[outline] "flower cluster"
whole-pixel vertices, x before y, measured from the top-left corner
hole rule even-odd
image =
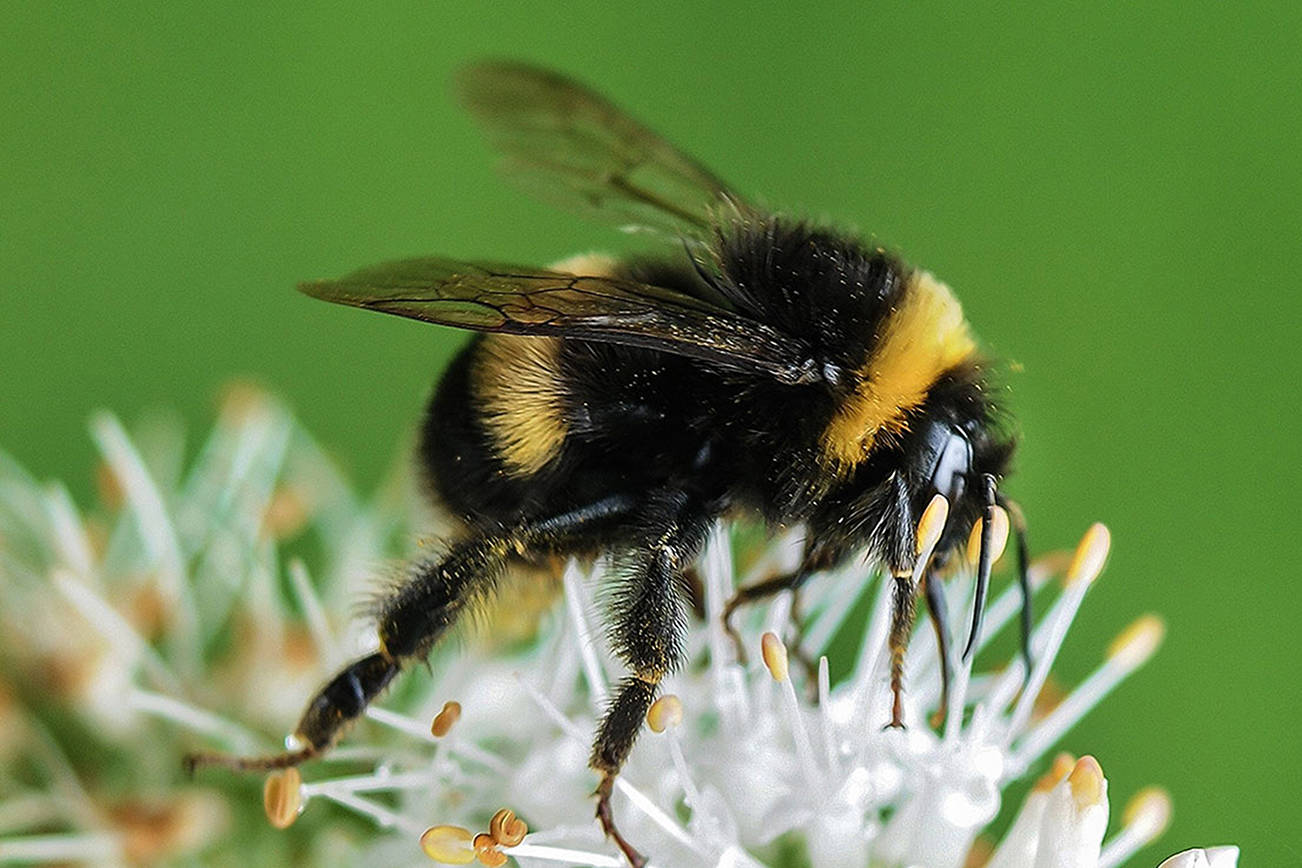
[[[374,647],[367,630],[343,617],[411,534],[403,519],[414,510],[401,487],[369,502],[357,497],[325,455],[282,407],[261,394],[240,390],[227,399],[215,430],[187,468],[178,427],[159,423],[130,436],[112,416],[95,416],[91,432],[104,460],[98,508],[83,516],[62,486],[42,484],[0,456],[0,860],[156,865],[194,854],[256,862],[295,858],[314,864],[416,864],[622,865],[593,820],[587,746],[618,668],[603,642],[594,604],[607,564],[569,565],[559,582],[533,576],[486,617],[474,648],[441,648],[430,661],[433,675],[411,674],[326,760],[267,778],[260,806],[243,781],[213,773],[194,783],[180,775],[180,757],[195,746],[258,754],[294,719],[316,683],[344,661]],[[701,560],[706,624],[692,631],[684,670],[669,679],[616,790],[621,830],[659,866],[1085,866],[1118,866],[1163,831],[1171,808],[1165,793],[1148,789],[1131,802],[1110,838],[1107,781],[1094,758],[1046,755],[1068,729],[1156,650],[1164,627],[1150,615],[1123,631],[1093,674],[1068,693],[1054,686],[1049,671],[1107,553],[1107,531],[1092,527],[1074,556],[1051,555],[1035,563],[1032,578],[1043,610],[1032,635],[1032,670],[1017,657],[998,669],[959,664],[942,710],[939,655],[929,627],[920,625],[908,657],[905,730],[882,728],[891,715],[886,648],[890,587],[857,562],[814,578],[798,636],[787,595],[738,619],[749,660],[740,661],[719,617],[733,586],[793,565],[800,540],[781,537],[747,560],[727,527],[719,526]],[[1005,786],[1047,766],[997,843],[982,835],[1001,812]],[[1011,588],[988,606],[983,645],[1016,618],[1020,594]],[[1164,866],[1234,866],[1235,848],[1212,848],[1173,856]],[[944,585],[951,611],[970,610],[973,578],[962,568]]]

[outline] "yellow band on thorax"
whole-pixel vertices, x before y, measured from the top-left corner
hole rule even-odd
[[[976,346],[963,315],[961,306],[948,287],[926,272],[912,273],[900,303],[887,317],[882,335],[859,374],[859,381],[854,393],[846,400],[824,432],[822,443],[825,457],[829,463],[847,469],[859,464],[879,441],[897,436],[907,429],[907,412],[921,404],[934,383],[946,372],[973,356]]]

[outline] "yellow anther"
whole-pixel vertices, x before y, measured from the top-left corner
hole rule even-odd
[[[1068,694],[1056,677],[1051,672],[1046,678],[1044,685],[1036,696],[1032,708],[1032,719],[1037,720],[1042,719],[1058,707]],[[1066,771],[1070,771],[1070,765]]]
[[[518,818],[513,811],[503,808],[497,812],[490,820],[489,833],[496,842],[502,846],[511,847],[519,845],[524,839],[528,832],[528,827],[526,823]]]
[[[1106,561],[1110,546],[1110,533],[1107,527],[1101,523],[1095,523],[1086,532],[1075,551],[1064,578],[1065,585],[1071,586],[1079,582],[1092,583],[1101,572]]]
[[[478,853],[477,857],[480,863],[488,868],[500,868],[507,863],[508,857],[502,851],[495,849],[490,849]]]
[[[1010,521],[1007,512],[1001,507],[996,507],[992,524],[991,555],[991,563],[997,562],[1004,552],[1010,534]],[[984,519],[978,519],[971,531],[967,545],[967,560],[974,565],[978,564],[980,553],[980,543],[984,523]]]
[[[469,830],[462,827],[450,825],[438,825],[428,829],[421,835],[420,842],[422,849],[430,859],[444,864],[463,865],[472,863],[477,858],[472,843],[473,837]]]
[[[1071,561],[1072,553],[1064,550],[1057,550],[1044,553],[1034,558],[1031,563],[1029,572],[1034,588],[1038,589],[1055,576],[1063,575]]]
[[[1073,798],[1079,809],[1102,804],[1106,796],[1106,782],[1100,765],[1094,757],[1087,755],[1078,760],[1067,779]]]
[[[949,509],[949,501],[943,494],[936,494],[924,510],[918,523],[916,536],[917,552],[920,554],[934,547],[941,535],[948,517]]]
[[[263,517],[263,526],[270,536],[278,540],[283,540],[293,537],[303,528],[309,516],[309,508],[297,491],[288,487],[282,487],[275,490],[265,509]]]
[[[111,510],[119,509],[125,501],[125,490],[118,475],[108,463],[102,463],[97,466],[95,473],[95,482],[98,494],[102,503]]]
[[[1140,666],[1149,659],[1161,644],[1165,635],[1165,625],[1162,619],[1156,615],[1147,614],[1138,618],[1125,628],[1109,645],[1107,652],[1109,658],[1130,668]]]
[[[264,810],[270,822],[275,828],[284,829],[292,825],[302,811],[301,775],[296,768],[290,767],[269,774],[264,783],[263,798]]]
[[[1148,787],[1137,793],[1127,804],[1122,815],[1123,826],[1137,830],[1145,839],[1152,840],[1163,834],[1170,822],[1173,810],[1171,798],[1166,791],[1158,787]]]
[[[986,835],[981,835],[974,840],[963,863],[963,868],[986,868],[994,854],[996,848],[994,843]]]
[[[682,703],[676,695],[668,694],[656,700],[649,709],[647,715],[647,722],[653,732],[660,733],[668,729],[676,727],[682,722],[684,713]]]
[[[476,854],[480,854],[485,851],[491,849],[497,849],[498,843],[490,833],[477,833],[472,840],[472,848]]]
[[[785,682],[789,677],[788,656],[787,649],[776,633],[770,631],[763,634],[761,641],[761,648],[763,661],[774,680],[778,682]]]
[[[460,718],[462,709],[460,703],[453,700],[445,703],[440,711],[433,719],[431,727],[431,734],[439,739],[446,736],[453,726]]]
[[[1076,764],[1076,758],[1069,753],[1060,753],[1055,757],[1049,770],[1040,778],[1036,782],[1033,789],[1039,792],[1047,792],[1054,788],[1071,773]]]

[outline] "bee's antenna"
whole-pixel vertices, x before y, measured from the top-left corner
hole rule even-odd
[[[1016,539],[1018,579],[1022,597],[1022,606],[1020,614],[1020,633],[1021,651],[1026,673],[1031,673],[1033,659],[1030,642],[1033,623],[1033,591],[1030,578],[1030,554],[1025,516],[1017,503],[998,494],[997,501],[1009,515],[1011,526]]]
[[[929,569],[924,573],[923,587],[930,617],[936,634],[938,655],[940,663],[941,691],[937,709],[930,722],[933,728],[939,728],[944,719],[948,709],[953,667],[950,644],[950,632],[948,611],[943,589],[939,578],[934,570]]]
[[[963,661],[967,661],[973,653],[979,640],[986,602],[990,576],[994,554],[994,530],[997,501],[996,485],[994,477],[989,474],[983,474],[985,502],[982,520],[972,623],[967,644],[962,656]]]

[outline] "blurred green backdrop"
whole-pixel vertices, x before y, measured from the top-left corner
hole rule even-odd
[[[1294,864],[1302,684],[1295,500],[1301,488],[1298,403],[1302,187],[1302,5],[1217,3],[924,5],[851,2],[777,7],[684,2],[531,4],[123,3],[5,5],[0,18],[0,446],[41,475],[66,478],[85,495],[93,459],[84,420],[101,405],[131,418],[149,407],[173,408],[201,427],[223,382],[245,374],[282,393],[363,484],[373,484],[399,451],[433,378],[463,338],[453,332],[326,306],[293,293],[295,281],[426,251],[545,262],[582,249],[627,250],[637,242],[520,198],[492,175],[490,154],[446,94],[450,70],[467,59],[499,54],[549,62],[594,83],[735,183],[772,203],[862,227],[951,283],[989,346],[1022,366],[1012,383],[1025,439],[1014,490],[1030,514],[1036,548],[1070,545],[1091,519],[1113,526],[1113,562],[1069,640],[1061,675],[1083,676],[1115,630],[1143,611],[1162,612],[1172,629],[1161,655],[1065,740],[1067,750],[1095,752],[1111,778],[1114,807],[1150,781],[1170,787],[1178,808],[1172,831],[1136,865],[1193,844],[1241,842],[1247,865]]]

